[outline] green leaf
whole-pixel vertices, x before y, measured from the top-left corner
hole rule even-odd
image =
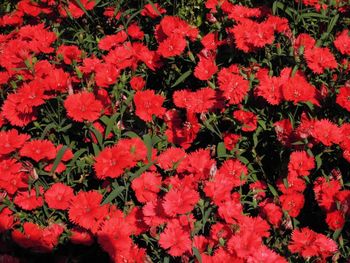
[[[50,173],[54,173],[54,172],[62,159],[64,154],[68,148],[67,146],[63,146],[58,152],[53,164],[52,169],[51,167]]]
[[[91,125],[90,129],[94,134],[97,140],[99,145],[101,148],[101,149],[105,148],[103,146],[103,137],[101,133],[95,128],[92,126]]]
[[[153,147],[152,143],[152,139],[150,135],[148,134],[147,134],[143,136],[143,140],[146,146],[147,150],[147,159],[150,163],[151,162],[152,152]]]
[[[108,204],[106,203],[111,203],[111,201],[112,201],[126,188],[122,186],[120,186],[118,185],[116,188],[111,191],[111,192],[102,203],[101,205]]]
[[[322,163],[322,159],[321,158],[322,154],[322,153],[315,156],[316,166],[316,170],[317,170],[321,167]]]
[[[114,123],[116,122],[117,118],[119,115],[119,113],[115,113],[115,115],[114,113],[108,121],[106,125],[105,136],[103,137],[107,138],[108,134],[109,135],[113,128]]]
[[[219,144],[218,142],[217,151],[217,156],[220,158],[226,156],[226,148],[224,142],[220,142]]]
[[[162,16],[162,15],[156,7],[152,1],[148,0],[147,1],[152,7],[155,12],[160,16]]]
[[[192,70],[189,70],[187,71],[181,75],[171,87],[171,88],[175,87],[186,80],[191,74],[192,72]]]
[[[274,187],[270,184],[268,184],[268,187],[270,191],[273,195],[273,196],[278,197],[279,196],[277,192]]]
[[[193,252],[195,256],[199,263],[202,263],[202,259],[199,251],[196,247],[192,247]]]

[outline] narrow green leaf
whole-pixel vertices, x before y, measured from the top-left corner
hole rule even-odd
[[[199,263],[202,263],[202,259],[199,251],[196,247],[193,247],[192,249],[195,256]]]
[[[102,203],[101,205],[107,204],[114,200],[124,189],[124,187],[122,186],[117,186],[117,187],[110,192],[110,193]]]
[[[54,172],[62,159],[64,154],[68,148],[67,146],[63,146],[58,152],[53,164],[52,169],[51,167],[50,173],[54,173]]]
[[[143,136],[143,140],[146,146],[147,150],[147,159],[150,163],[152,155],[152,150],[153,146],[152,143],[152,139],[150,135],[148,134],[147,134]]]
[[[268,187],[270,191],[273,195],[273,196],[278,197],[278,194],[274,187],[270,184],[268,184]]]
[[[192,72],[192,70],[189,70],[187,71],[181,75],[171,87],[171,88],[175,87],[186,80],[191,74]]]

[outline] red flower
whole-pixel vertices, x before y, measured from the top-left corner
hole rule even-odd
[[[244,79],[239,73],[238,69],[235,65],[228,68],[222,68],[218,74],[218,82],[220,90],[223,91],[223,96],[228,100],[229,100],[228,104],[238,104],[242,102],[244,98],[247,94],[249,89],[249,81]]]
[[[201,58],[195,68],[194,72],[194,76],[200,80],[207,80],[211,79],[213,75],[217,72],[218,68],[215,63],[215,60],[211,58]]]
[[[142,90],[144,87],[146,83],[146,82],[143,78],[139,76],[134,76],[136,77],[132,77],[132,79],[130,81],[130,86],[131,86],[133,90],[138,91]]]
[[[264,98],[269,104],[273,105],[277,105],[281,103],[283,98],[282,89],[282,87],[285,81],[286,80],[280,77],[270,76],[269,77],[268,70],[266,69],[262,69],[258,71],[257,76],[259,83],[255,90],[255,94]]]
[[[298,216],[300,212],[300,211],[304,206],[305,199],[303,194],[298,192],[292,192],[285,194],[281,195],[279,199],[280,199],[282,205],[282,209],[285,211],[287,211],[290,216],[294,218]]]
[[[13,213],[10,209],[6,208],[4,208],[0,213],[0,233],[2,233],[6,231],[11,229],[14,224],[15,218],[14,219]]]
[[[342,212],[338,210],[335,210],[335,211],[327,213],[326,222],[328,224],[329,228],[335,231],[343,228],[345,221],[344,216]]]
[[[192,211],[195,205],[199,200],[200,198],[198,192],[188,187],[184,187],[180,189],[173,188],[165,195],[164,200],[162,205],[163,205],[165,213],[170,216],[175,216],[178,214],[184,214],[188,212]]]
[[[350,55],[350,38],[349,31],[348,29],[344,29],[340,34],[338,34],[334,42],[335,47],[338,49],[341,54],[346,55]]]
[[[333,69],[337,68],[337,62],[335,59],[334,55],[330,52],[329,48],[325,48],[315,47],[311,49],[306,49],[304,56],[307,62],[308,67],[315,73],[319,74],[323,73],[325,69]]]
[[[96,158],[96,162],[94,168],[96,172],[96,176],[100,179],[104,179],[108,177],[112,178],[116,178],[122,175],[125,169],[133,167],[138,161],[146,159],[147,149],[143,142],[138,138],[131,139],[123,139],[118,142],[115,146],[102,150]]]
[[[298,253],[305,259],[307,259],[314,256],[318,256],[325,260],[328,257],[333,255],[337,250],[337,244],[332,240],[321,234],[315,232],[306,227],[302,228],[303,229],[293,231],[292,238],[290,243],[288,247],[292,253]]]
[[[315,162],[313,157],[308,155],[306,151],[298,151],[291,153],[290,158],[290,160],[288,166],[288,170],[292,175],[299,176],[308,176],[313,168],[315,168]]]
[[[241,138],[241,136],[237,134],[227,133],[226,133],[222,136],[224,136],[223,141],[224,139],[224,144],[226,149],[230,151],[234,149]]]
[[[232,187],[236,187],[245,184],[248,174],[248,170],[246,166],[242,164],[239,160],[234,160],[230,159],[225,161],[217,172],[216,176],[222,175],[229,179],[230,183],[229,185]]]
[[[15,198],[14,199],[14,203],[22,209],[30,211],[43,206],[43,199],[41,195],[43,192],[43,188],[40,188],[38,197],[35,189],[33,189],[29,191],[28,190],[17,192],[17,194]]]
[[[249,19],[242,19],[239,24],[233,27],[234,28],[229,31],[234,35],[236,47],[241,50],[247,53],[253,51],[257,48],[261,48],[268,44],[272,44],[275,38],[274,35],[274,29],[273,25],[267,22],[258,23],[253,21]]]
[[[350,87],[344,86],[340,88],[339,89],[339,93],[337,95],[336,99],[336,103],[342,107],[350,112]]]
[[[103,50],[107,50],[107,51],[122,43],[126,41],[128,37],[125,31],[123,30],[122,30],[117,33],[113,35],[107,35],[100,40],[98,44],[99,49]]]
[[[297,71],[294,76],[291,76],[292,68],[286,68],[281,71],[281,77],[285,80],[282,89],[284,100],[293,101],[295,105],[299,102],[310,102],[314,104],[319,105],[318,101],[316,99],[316,91],[315,87],[308,82],[305,77],[301,71]]]
[[[333,143],[338,144],[340,141],[341,137],[341,133],[339,127],[327,119],[321,119],[323,120],[319,120],[315,121],[313,130],[312,131],[312,136],[326,146],[331,146]]]
[[[157,173],[150,172],[146,172],[142,174],[141,175],[141,176],[133,180],[131,185],[139,202],[144,203],[151,201],[157,198],[157,193],[160,192],[160,188],[161,186],[162,180],[161,176]]]
[[[61,45],[57,50],[57,55],[61,55],[63,58],[65,64],[72,64],[73,60],[76,61],[80,61],[82,52],[77,46],[72,45],[68,46],[64,45]]]
[[[21,156],[30,158],[37,162],[38,162],[44,159],[51,160],[55,159],[56,155],[56,148],[51,141],[45,140],[31,140],[33,141],[26,142],[19,152]]]
[[[183,230],[179,227],[169,227],[167,226],[164,232],[163,231],[160,235],[159,243],[161,247],[165,249],[170,249],[167,251],[170,255],[175,256],[180,256],[187,252],[190,252],[192,248],[192,244],[189,233]]]
[[[88,121],[92,122],[98,119],[100,115],[102,108],[103,110],[102,103],[98,100],[96,100],[94,95],[89,92],[83,91],[83,92],[71,95],[70,94],[64,102],[64,106],[67,111],[67,115],[74,120],[79,122]]]
[[[166,10],[165,9],[160,7],[158,3],[154,3],[156,4],[146,4],[142,10],[141,13],[142,16],[147,16],[153,19],[156,18],[162,14],[166,12]]]
[[[118,78],[120,74],[120,70],[114,65],[110,63],[100,63],[102,64],[97,64],[95,67],[95,71],[96,73],[95,78],[96,84],[98,87],[107,88],[111,85],[115,84],[117,79]]]
[[[216,91],[210,88],[203,88],[196,91],[197,92],[192,92],[185,90],[175,91],[173,95],[173,99],[174,103],[177,107],[184,108],[189,112],[194,113],[204,113],[206,112],[215,106],[216,102]]]
[[[152,120],[152,115],[155,115],[157,117],[162,117],[165,113],[165,108],[161,107],[164,101],[164,97],[160,95],[156,95],[153,90],[146,90],[144,91],[137,91],[134,97],[134,101],[136,108],[136,115],[141,119],[147,122],[151,122]]]
[[[59,209],[64,210],[68,209],[71,200],[74,196],[73,189],[70,187],[64,184],[60,183],[54,183],[45,193],[45,200],[49,207],[53,209]]]
[[[18,189],[23,188],[27,188],[28,186],[28,176],[29,175],[24,172],[22,172],[22,167],[21,163],[17,163],[15,159],[7,159],[0,161],[0,175],[1,173],[0,182],[0,189],[4,190],[8,193],[12,195],[15,194]]]
[[[125,259],[129,253],[132,248],[132,241],[130,237],[131,233],[130,226],[125,222],[123,218],[118,217],[114,217],[107,221],[101,226],[101,230],[97,232],[98,242],[101,246],[110,256],[116,262],[122,262],[123,258]],[[120,258],[120,260],[117,259]]]
[[[103,197],[99,192],[95,191],[87,191],[89,192],[80,191],[76,196],[72,198],[71,203],[69,209],[69,219],[70,221],[94,232],[96,232],[99,227],[101,223],[103,218],[107,215],[108,211],[108,207],[105,205],[101,206],[101,202]]]
[[[158,156],[157,160],[157,164],[164,170],[169,170],[173,169],[185,158],[186,154],[186,152],[181,148],[169,147],[171,148],[168,148]]]
[[[26,141],[30,139],[30,136],[26,134],[19,134],[17,130],[13,129],[6,131],[0,131],[0,155],[3,155],[8,154],[22,147]]]
[[[266,218],[267,221],[275,227],[279,227],[281,224],[283,215],[282,210],[280,207],[275,204],[271,202],[269,202],[265,201],[259,204],[261,215],[262,213],[263,218]]]
[[[240,110],[236,110],[235,112],[234,110],[233,117],[236,119],[241,123],[242,123],[242,131],[247,131],[245,132],[254,131],[257,127],[257,123],[258,119],[256,115],[253,113],[248,111]]]
[[[162,41],[159,45],[158,50],[157,52],[164,57],[171,57],[179,55],[183,52],[186,47],[187,42],[186,41],[181,35],[172,34],[171,36]]]
[[[94,238],[92,234],[88,231],[80,228],[74,228],[69,232],[71,232],[70,241],[74,244],[84,245],[89,246],[93,244],[94,242]]]

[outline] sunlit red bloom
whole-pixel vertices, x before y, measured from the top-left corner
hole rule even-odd
[[[242,164],[239,160],[235,160],[232,159],[225,161],[217,172],[217,177],[220,173],[220,175],[224,175],[226,178],[230,178],[230,185],[231,187],[235,187],[243,185],[246,181],[247,180],[248,170],[246,166]]]
[[[6,131],[0,131],[0,155],[3,155],[8,154],[22,147],[27,140],[31,137],[27,134],[19,134],[17,130],[13,129]]]
[[[184,214],[191,211],[199,200],[199,196],[198,192],[188,187],[183,187],[185,188],[177,189],[173,188],[165,195],[163,203],[164,210],[167,215],[171,216],[175,216],[178,214]]]
[[[0,175],[1,173],[0,182],[0,189],[4,190],[8,193],[12,195],[12,194],[16,193],[17,190],[22,188],[27,189],[28,185],[28,174],[24,172],[22,172],[22,164],[18,162],[14,159],[6,159],[1,161],[0,162]]]
[[[20,150],[20,154],[21,156],[30,158],[37,162],[38,162],[44,159],[51,160],[55,158],[56,156],[56,149],[54,145],[51,141],[45,140],[31,140],[33,141],[26,142]]]
[[[157,194],[160,190],[162,179],[159,174],[150,172],[146,172],[142,174],[137,178],[132,181],[132,188],[135,192],[135,194],[139,202],[144,203],[154,200],[157,196]]]
[[[313,168],[315,168],[315,162],[313,157],[308,155],[306,151],[298,151],[291,153],[290,158],[290,160],[288,166],[288,171],[294,175],[299,176],[308,176]]]
[[[171,148],[168,148],[157,157],[157,163],[162,169],[167,170],[173,169],[176,165],[177,165],[185,158],[186,154],[186,152],[181,148],[169,147]]]
[[[233,35],[235,39],[235,43],[237,48],[247,53],[253,51],[257,48],[261,48],[268,44],[272,44],[275,38],[274,35],[274,28],[271,24],[267,22],[257,23],[252,20],[248,19],[242,19],[238,24],[233,27],[230,31]]]
[[[145,145],[140,138],[134,138],[132,139],[124,139],[120,140],[117,144],[112,147],[108,147],[99,153],[95,160],[94,169],[95,169],[97,178],[104,179],[108,177],[112,178],[116,178],[122,175],[125,169],[133,167],[138,162],[136,161],[145,160],[147,155],[147,149]]]
[[[127,30],[128,35],[132,37],[134,39],[142,40],[144,36],[144,33],[137,23],[134,23],[130,25]]]
[[[344,216],[341,211],[337,210],[336,210],[332,212],[328,212],[326,218],[326,223],[328,224],[329,228],[335,231],[339,229],[343,228],[344,224],[345,224],[345,220]]]
[[[194,76],[200,80],[207,80],[211,79],[213,75],[217,72],[218,68],[215,63],[214,59],[210,58],[201,58],[196,66],[194,70]]]
[[[171,57],[179,55],[183,52],[186,46],[186,41],[183,37],[179,35],[174,34],[167,38],[159,44],[158,53],[164,57]]]
[[[350,112],[350,87],[342,86],[344,87],[339,88],[339,93],[337,95],[336,99],[336,103],[342,107]]]
[[[305,199],[303,194],[298,192],[292,192],[285,194],[281,195],[279,199],[280,199],[282,205],[282,209],[285,211],[287,211],[290,216],[295,218],[296,217],[298,216],[302,208],[304,207]]]
[[[229,68],[222,68],[218,74],[218,82],[220,90],[224,93],[223,94],[224,98],[227,99],[229,104],[238,104],[242,102],[244,98],[247,94],[249,89],[249,81],[245,79],[240,75],[237,67],[232,66]]]
[[[143,78],[139,76],[134,76],[136,77],[132,77],[132,79],[130,81],[130,86],[131,86],[133,90],[138,91],[143,89],[146,83],[146,82]]]
[[[194,113],[203,113],[208,111],[215,106],[216,102],[216,91],[210,88],[203,88],[193,92],[186,90],[175,91],[173,95],[173,100],[175,105],[180,108],[184,108],[188,111]]]
[[[63,210],[68,209],[71,200],[74,196],[73,189],[70,187],[64,184],[60,183],[56,183],[52,185],[51,186],[44,194],[45,200],[49,207],[55,209],[59,209]]]
[[[65,64],[72,64],[73,61],[80,61],[80,58],[82,53],[77,46],[71,45],[72,46],[61,45],[57,50],[57,54],[62,56]]]
[[[42,196],[43,190],[44,189],[40,188],[38,194],[35,189],[31,189],[29,192],[28,190],[18,191],[16,196],[14,200],[14,203],[21,208],[28,211],[36,209],[43,206],[43,200]]]
[[[340,130],[338,126],[327,119],[323,119],[321,120],[316,120],[314,124],[314,128],[312,132],[312,136],[326,146],[331,146],[333,143],[337,144],[340,142],[341,136]]]
[[[143,91],[137,91],[134,97],[134,100],[136,108],[136,115],[141,119],[147,122],[153,121],[152,120],[152,116],[154,115],[157,117],[161,117],[163,116],[165,112],[165,108],[161,107],[165,99],[163,96],[155,94],[153,90],[147,90]]]
[[[94,232],[98,229],[102,219],[107,215],[108,211],[108,207],[105,205],[100,205],[103,197],[99,192],[93,190],[87,192],[81,191],[73,198],[72,198],[68,213],[69,215],[69,220],[74,223],[80,226],[90,230]]]
[[[29,222],[25,222],[23,225],[23,233],[18,230],[14,230],[12,233],[13,240],[21,246],[25,248],[30,248],[37,252],[42,252],[47,253],[52,251],[54,247],[58,245],[59,239],[64,230],[63,226],[59,224],[52,224],[44,228],[43,228],[36,224]]]
[[[96,85],[99,87],[106,88],[116,83],[116,81],[120,73],[120,70],[114,65],[110,63],[100,63],[95,66],[95,70],[96,74],[95,77]]]
[[[257,127],[257,123],[258,119],[256,115],[254,113],[247,111],[241,110],[237,110],[233,112],[233,117],[237,120],[242,124],[242,131],[247,131],[245,132],[254,131]]]
[[[261,203],[259,204],[260,210],[260,212],[263,218],[264,218],[271,224],[275,227],[279,227],[281,224],[283,215],[282,210],[280,207],[275,204],[271,202],[270,202],[265,201]]]
[[[92,122],[98,119],[101,113],[102,107],[102,103],[95,98],[94,94],[84,91],[83,92],[70,95],[67,98],[64,102],[64,106],[67,111],[67,115],[74,120],[79,122],[88,121]]]
[[[281,77],[285,80],[282,89],[283,96],[285,100],[294,102],[295,105],[299,102],[310,102],[316,105],[320,105],[316,98],[316,88],[308,82],[302,72],[300,71],[295,72],[294,76],[291,76],[292,70],[291,68],[286,68],[281,71]]]
[[[180,256],[185,253],[191,251],[192,247],[192,244],[189,233],[184,231],[179,227],[166,227],[166,229],[160,235],[159,243],[162,248],[167,249],[167,253],[168,253],[173,256]]]
[[[298,253],[305,259],[315,256],[319,256],[323,259],[333,255],[337,250],[337,244],[331,239],[321,234],[315,232],[306,227],[302,228],[302,229],[293,231],[291,241],[288,247],[292,253]]]
[[[98,47],[102,50],[109,50],[120,44],[127,40],[127,36],[128,37],[125,31],[123,30],[122,30],[117,33],[113,35],[107,35],[100,40],[98,44]]]
[[[223,140],[224,142],[225,148],[230,151],[234,149],[241,138],[241,136],[237,134],[230,133],[226,133],[222,136],[224,136]]]
[[[258,81],[259,79],[259,84],[254,91],[257,96],[260,96],[264,98],[269,104],[273,105],[277,105],[281,103],[283,99],[282,88],[283,84],[285,80],[281,77],[269,76],[268,71],[264,69],[258,71],[257,75]]]
[[[334,55],[330,52],[329,48],[325,48],[315,47],[314,48],[305,50],[304,56],[307,62],[308,67],[315,73],[319,74],[323,73],[325,69],[333,69],[337,68],[337,62],[335,59]]]
[[[121,262],[118,258],[119,256],[122,260],[123,256],[127,256],[132,246],[132,241],[130,237],[131,233],[130,226],[126,224],[123,218],[118,217],[114,217],[104,222],[97,234],[98,242],[105,251],[109,254],[111,258],[115,259],[116,262]]]
[[[339,34],[337,36],[334,42],[335,47],[338,49],[341,54],[346,55],[350,55],[350,38],[349,31],[350,30],[346,29]]]

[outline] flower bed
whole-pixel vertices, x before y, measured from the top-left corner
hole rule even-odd
[[[23,0],[16,2],[5,0],[0,5],[0,96],[0,262],[46,262],[50,260],[84,262],[343,262],[350,257],[349,235],[350,197],[350,83],[349,79],[350,35],[350,5],[347,0],[320,1],[314,0],[246,1],[212,0],[167,1],[55,0]]]

